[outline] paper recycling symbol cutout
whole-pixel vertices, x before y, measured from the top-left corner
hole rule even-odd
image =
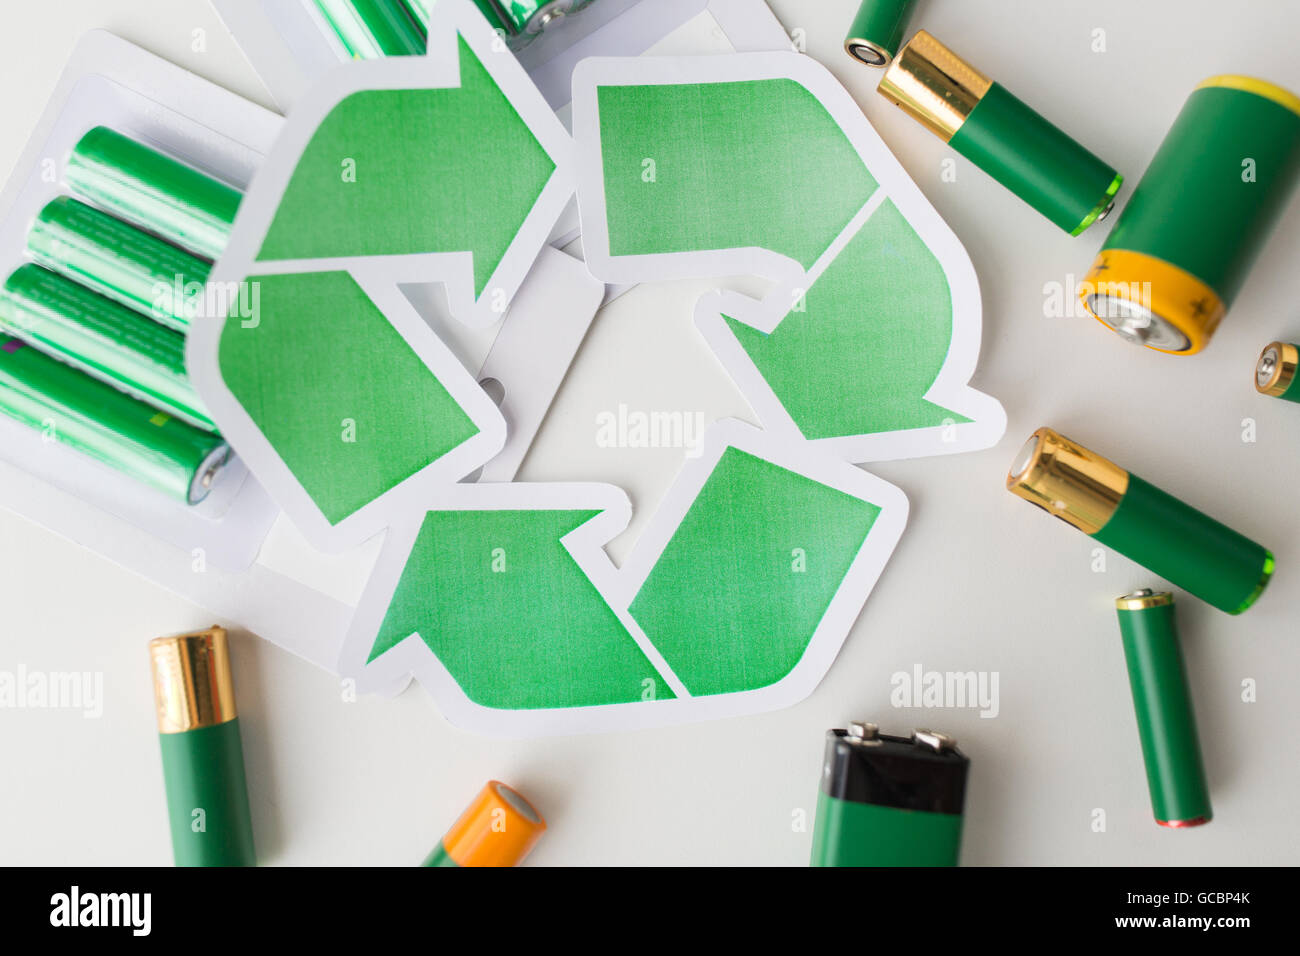
[[[515,735],[613,730],[777,709],[808,696],[829,668],[904,529],[909,505],[904,493],[854,464],[989,448],[1006,428],[999,402],[967,386],[980,350],[981,306],[975,271],[963,248],[827,69],[797,52],[585,60],[575,71],[571,137],[469,0],[444,0],[435,7],[427,55],[358,62],[333,72],[297,106],[252,186],[208,288],[211,318],[195,323],[186,357],[200,393],[227,438],[294,523],[318,549],[343,550],[387,529],[386,541],[350,627],[339,669],[363,690],[387,689],[414,675],[454,723],[485,733]],[[751,273],[774,283],[762,301],[723,291],[698,301],[696,325],[760,417],[761,430],[731,420],[714,423],[620,568],[603,547],[629,523],[630,501],[618,487],[591,483],[461,483],[504,445],[503,416],[401,293],[400,283],[442,281],[454,316],[474,326],[498,321],[576,192],[589,270],[607,283]],[[255,315],[223,308],[251,285],[257,290]]]

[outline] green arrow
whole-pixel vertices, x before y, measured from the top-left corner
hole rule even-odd
[[[458,36],[461,87],[447,89],[367,90],[350,94],[332,109],[311,138],[289,182],[258,254],[259,261],[468,251],[473,255],[475,296],[480,295],[555,170],[555,164],[469,46]]]
[[[776,683],[798,663],[851,565],[863,547],[880,511],[878,506],[730,446],[724,453],[629,606],[634,618],[692,696],[758,689]]]
[[[513,709],[572,707],[672,698],[672,692],[560,539],[601,512],[586,510],[481,510],[473,511],[431,511],[426,515],[369,655],[371,661],[411,635],[417,633],[472,701],[486,707]]]
[[[893,204],[887,201],[878,208],[807,292],[798,308],[789,312],[773,332],[767,335],[728,315],[726,323],[806,439],[818,439],[869,434],[965,422],[970,419],[923,399],[946,361],[952,336],[952,304],[948,282],[941,264]]]
[[[689,252],[759,247],[788,256],[807,269],[823,254],[878,186],[834,118],[808,89],[789,78],[732,82],[600,86],[597,91],[609,248],[611,256]]]

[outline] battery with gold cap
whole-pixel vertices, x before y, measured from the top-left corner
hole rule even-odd
[[[1258,391],[1263,394],[1293,402],[1300,403],[1300,375],[1296,375],[1300,363],[1300,345],[1278,341],[1269,344],[1261,353],[1255,371],[1255,384]]]
[[[1090,315],[1130,341],[1169,354],[1189,355],[1203,350],[1244,284],[1250,270],[1300,178],[1300,96],[1265,81],[1237,74],[1208,78],[1190,95],[1080,286],[1080,296]]]
[[[1124,177],[1001,85],[988,78],[923,29],[910,39],[891,62],[877,90],[1070,235],[1078,235],[1108,214]]]
[[[523,794],[496,780],[488,782],[422,863],[426,867],[512,867],[518,865],[531,851],[546,829],[546,821]]]
[[[177,866],[256,866],[255,848],[226,631],[216,626],[203,631],[152,640],[150,649],[166,794],[174,857]]]
[[[1033,434],[1015,460],[1005,482],[1008,489],[1220,610],[1234,615],[1249,609],[1265,588],[1274,570],[1274,557],[1267,549],[1092,451],[1043,426]]]
[[[1183,656],[1176,628],[1173,595],[1143,588],[1115,600],[1153,812],[1158,825],[1180,829],[1207,823],[1213,816]]]

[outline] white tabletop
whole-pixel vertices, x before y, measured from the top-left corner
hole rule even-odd
[[[257,841],[264,864],[416,864],[486,779],[499,777],[529,795],[551,824],[531,861],[537,864],[806,864],[824,730],[857,718],[899,733],[924,725],[953,734],[972,760],[962,861],[971,864],[1295,864],[1300,858],[1295,741],[1300,732],[1296,487],[1300,408],[1257,395],[1249,382],[1257,354],[1270,339],[1300,337],[1300,202],[1294,201],[1209,350],[1184,360],[1130,347],[1088,318],[1055,317],[1053,295],[1083,276],[1108,227],[1070,239],[960,157],[953,183],[941,178],[950,149],[874,92],[878,74],[847,59],[840,46],[858,0],[771,0],[775,13],[842,81],[971,253],[984,290],[984,351],[973,384],[1003,401],[1011,423],[1002,444],[988,452],[875,466],[911,498],[911,524],[827,679],[804,704],[761,716],[627,734],[508,742],[474,737],[449,726],[418,686],[394,700],[346,701],[337,679],[244,632],[234,632],[236,678]],[[104,713],[96,719],[71,710],[1,709],[0,862],[54,864],[167,864],[170,854],[145,641],[212,622],[210,614],[2,509],[0,516],[0,670],[102,672]],[[1003,474],[1025,436],[1048,423],[1272,548],[1280,570],[1256,609],[1234,619],[1187,597],[1178,611],[1216,814],[1211,825],[1180,833],[1153,825],[1112,599],[1154,578],[1114,553],[1094,571],[1094,542],[1006,493]],[[1125,200],[1192,87],[1214,73],[1245,72],[1300,89],[1300,64],[1288,39],[1300,32],[1300,5],[1270,0],[1232,6],[1206,0],[1048,4],[1027,0],[922,0],[914,26],[923,26],[1126,173]],[[520,478],[606,480],[628,489],[638,516],[610,550],[620,560],[677,471],[681,450],[599,448],[595,439],[598,413],[628,407],[753,417],[693,327],[691,303],[710,283],[688,282],[636,289],[599,315]],[[267,106],[259,81],[204,0],[51,0],[5,6],[0,170],[15,163],[77,36],[101,26]],[[998,711],[893,707],[891,675],[917,670],[996,674]]]

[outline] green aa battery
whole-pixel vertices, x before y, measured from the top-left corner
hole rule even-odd
[[[1123,178],[1114,169],[1001,86],[980,73],[925,31],[919,31],[892,60],[877,90],[1062,229],[1076,236],[1109,213]]]
[[[174,246],[94,208],[68,197],[58,197],[46,205],[36,218],[28,234],[27,251],[39,264],[181,332],[188,328],[190,317],[199,313],[210,268],[208,263]]]
[[[560,23],[568,16],[574,15],[591,4],[595,0],[474,0],[475,4],[491,26],[505,36],[509,48],[517,52],[531,43],[546,30]],[[426,31],[435,0],[404,0],[412,18]]]
[[[196,867],[257,865],[238,718],[236,711],[226,631],[218,626],[205,631],[150,641],[150,650],[167,804],[175,865]]]
[[[874,724],[852,723],[849,728],[828,730],[814,829],[811,866],[957,866],[959,856],[969,759],[960,753],[951,737],[918,729],[910,738],[882,735]]]
[[[0,412],[40,432],[48,440],[63,443],[185,504],[196,504],[206,497],[231,453],[220,437],[187,424],[23,343],[20,339],[0,334]]]
[[[147,403],[209,431],[217,430],[190,384],[186,373],[184,336],[40,266],[28,263],[14,272],[0,289],[0,329],[22,338],[25,342]]]
[[[1099,455],[1046,427],[1036,430],[1017,457],[1006,480],[1008,490],[1038,506],[1215,607],[1234,615],[1251,607],[1267,585],[1275,568],[1273,554],[1263,547]]]
[[[1300,97],[1265,81],[1243,76],[1220,76],[1204,81],[1189,97],[1079,288],[1083,303],[1094,317],[1130,341],[1163,352],[1187,355],[1203,350],[1235,298],[1300,178]]]
[[[424,32],[411,16],[403,0],[315,0],[316,7],[335,33],[349,56],[355,59],[372,59],[386,56],[405,55],[420,55],[426,52],[426,38]]]
[[[1154,815],[1158,825],[1169,827],[1191,827],[1211,821],[1212,811],[1184,662],[1175,623],[1173,596],[1168,593],[1142,589],[1115,600]]]
[[[855,59],[869,66],[882,67],[889,65],[899,48],[916,0],[864,0],[852,22],[844,44],[846,52]]]
[[[1300,364],[1300,347],[1295,344],[1277,341],[1269,344],[1262,352],[1257,362],[1255,377],[1256,388],[1261,393],[1293,402],[1300,402],[1300,378],[1297,374],[1297,369]]]
[[[100,209],[208,260],[216,260],[224,249],[242,196],[239,191],[181,162],[105,127],[98,127],[86,133],[71,151],[64,175],[70,190]]]

